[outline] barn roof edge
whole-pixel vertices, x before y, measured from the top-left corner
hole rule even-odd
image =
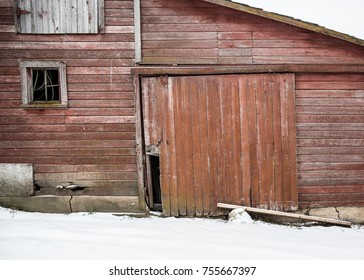
[[[300,20],[295,18],[280,14],[266,11],[262,9],[249,6],[245,4],[234,2],[230,0],[202,0],[202,1],[233,9],[262,17],[280,22],[288,24],[308,30],[326,35],[332,37],[347,41],[364,47],[364,40],[355,37],[344,33],[340,32],[312,23]]]

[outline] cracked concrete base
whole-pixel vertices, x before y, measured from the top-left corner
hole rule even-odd
[[[54,213],[71,213],[70,209],[69,204],[70,197],[62,196],[33,196],[31,197],[0,197],[0,206],[13,209],[31,212]]]
[[[124,213],[140,213],[144,212],[139,207],[139,196],[127,196],[123,197],[107,196],[35,196],[30,197],[0,197],[0,206],[19,210],[31,212],[54,213],[90,212],[101,212]]]
[[[355,224],[364,224],[364,207],[330,207],[326,208],[318,208],[308,209],[307,211],[308,215],[321,217],[349,221]]]

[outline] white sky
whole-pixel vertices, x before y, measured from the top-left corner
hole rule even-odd
[[[333,30],[351,35],[364,40],[364,0],[284,0],[232,0],[235,2],[246,4],[253,7],[261,8],[267,11],[285,15],[320,25]]]

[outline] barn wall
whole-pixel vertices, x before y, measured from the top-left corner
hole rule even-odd
[[[364,63],[364,48],[313,32],[242,12],[200,1],[189,0],[185,1],[172,0],[168,1],[162,0],[142,0],[142,62],[148,64],[263,64],[290,63],[306,64],[313,63],[317,64]]]
[[[137,195],[137,171],[135,151],[134,99],[132,77],[129,70],[133,63],[134,53],[133,0],[113,1],[105,0],[105,34],[91,35],[21,35],[15,33],[13,1],[7,0],[0,0],[0,163],[34,163],[35,177],[36,183],[42,187],[50,187],[47,192],[52,193],[55,185],[71,181],[87,187],[83,194],[98,195]],[[67,76],[69,108],[65,110],[42,109],[44,110],[23,109],[22,104],[19,65],[19,59],[28,60],[63,60],[67,66]]]
[[[364,74],[296,74],[296,103],[297,125],[299,204],[303,207],[354,206],[364,206]]]

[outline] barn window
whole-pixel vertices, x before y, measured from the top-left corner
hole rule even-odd
[[[102,33],[104,29],[104,0],[16,0],[16,14],[17,32],[20,33],[43,34],[91,34]]]
[[[46,61],[42,62],[36,61],[24,61],[20,63],[22,90],[22,98],[24,107],[37,108],[46,108],[50,107],[52,108],[56,107],[63,108],[67,107],[67,97],[66,74],[66,65],[62,62]]]

